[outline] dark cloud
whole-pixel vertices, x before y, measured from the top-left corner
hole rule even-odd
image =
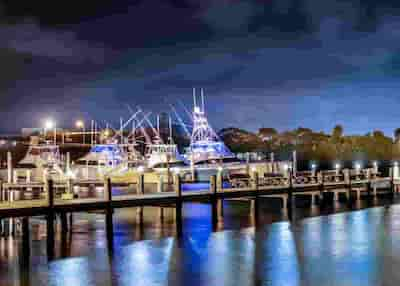
[[[92,116],[118,117],[125,103],[143,104],[155,110],[165,108],[165,102],[181,99],[189,103],[192,86],[205,87],[208,97],[208,110],[213,121],[219,127],[232,124],[252,129],[265,125],[270,125],[281,129],[305,125],[319,129],[328,129],[337,122],[349,122],[354,133],[369,127],[365,118],[373,115],[386,131],[395,127],[394,112],[397,77],[399,73],[400,30],[399,3],[387,0],[377,1],[261,0],[237,1],[207,0],[85,1],[80,7],[66,1],[54,1],[45,10],[42,3],[15,0],[14,4],[0,7],[0,13],[4,14],[0,23],[0,91],[1,111],[11,114],[17,110],[24,114],[18,122],[2,121],[3,127],[20,127],[40,118],[40,113],[54,112],[55,116],[71,121],[70,117],[79,115],[78,108]],[[375,106],[383,107],[387,103],[390,109],[384,115],[373,111]],[[361,103],[353,108],[346,107],[347,101]],[[391,116],[390,124],[384,124],[384,116]]]

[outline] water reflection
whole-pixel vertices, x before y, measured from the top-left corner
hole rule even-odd
[[[394,205],[389,207],[379,206],[373,208],[346,212],[346,206],[338,205],[333,208],[295,210],[296,221],[288,222],[284,212],[263,208],[260,213],[261,227],[253,228],[248,202],[225,202],[224,220],[218,233],[212,230],[209,204],[184,204],[184,235],[180,240],[175,237],[175,225],[172,211],[166,208],[164,221],[158,220],[158,208],[146,208],[143,223],[138,223],[135,209],[117,210],[114,215],[114,235],[115,252],[109,253],[106,248],[106,238],[103,214],[75,214],[73,233],[57,234],[56,253],[57,259],[48,264],[46,257],[45,230],[43,219],[31,219],[31,258],[22,257],[22,243],[19,237],[0,237],[0,285],[172,285],[384,285],[397,285],[400,281],[400,258],[400,206]]]

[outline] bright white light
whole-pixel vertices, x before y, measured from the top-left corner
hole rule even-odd
[[[223,171],[223,167],[222,166],[218,166],[218,168],[217,168],[219,172],[222,172]]]
[[[138,168],[137,166],[137,170],[140,174],[141,173],[144,171],[144,167],[143,166],[139,166]]]
[[[51,119],[47,119],[45,122],[45,127],[46,129],[50,129],[54,128],[55,124]]]
[[[84,122],[81,120],[77,120],[75,123],[76,128],[83,128],[84,126]]]
[[[197,106],[194,107],[194,112],[197,113],[201,112],[200,111],[200,108]]]
[[[398,166],[398,162],[394,162],[394,166],[397,167]]]
[[[175,168],[174,166],[173,171],[175,174],[179,174],[180,172],[180,168],[176,167]]]
[[[361,164],[360,163],[356,163],[355,166],[355,167],[357,170],[361,169]]]
[[[284,166],[284,170],[288,170],[289,168],[288,164],[284,164],[283,168]]]
[[[335,169],[340,169],[341,167],[342,166],[338,163],[336,164],[335,165]]]
[[[378,166],[378,162],[376,161],[374,161],[373,164],[374,167],[377,167]]]
[[[316,167],[316,164],[312,164],[311,167],[312,169],[316,169],[317,165]]]

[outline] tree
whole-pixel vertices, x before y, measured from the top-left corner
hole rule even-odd
[[[396,140],[396,142],[400,140],[400,128],[396,128],[394,132],[395,142]]]
[[[335,139],[340,139],[343,135],[343,127],[340,125],[336,125],[333,129],[332,133],[332,137]]]

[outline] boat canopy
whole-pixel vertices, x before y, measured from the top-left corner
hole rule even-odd
[[[126,154],[120,145],[116,144],[99,144],[91,147],[90,152],[78,161],[96,162],[99,164],[113,165],[121,163],[124,159]]]
[[[24,165],[33,165],[37,166],[49,164],[53,164],[59,162],[60,158],[59,146],[55,145],[49,145],[45,144],[47,145],[30,145],[28,150],[25,156],[19,163],[19,164]]]
[[[219,141],[214,142],[212,141],[198,141],[191,144],[190,147],[190,152],[191,158],[195,163],[201,161],[205,161],[213,159],[235,158],[235,156],[228,148],[223,142]]]

